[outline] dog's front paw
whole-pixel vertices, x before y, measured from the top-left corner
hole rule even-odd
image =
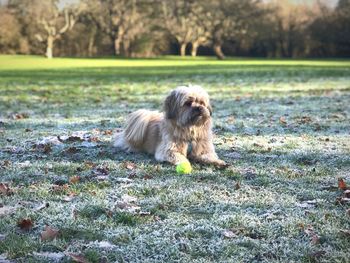
[[[218,159],[219,160],[215,160],[213,163],[213,165],[214,165],[219,168],[224,168],[228,167],[228,165],[225,161]]]

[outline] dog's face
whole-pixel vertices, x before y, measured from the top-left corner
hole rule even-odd
[[[175,120],[177,124],[182,127],[195,126],[201,126],[211,118],[212,110],[210,103],[208,94],[199,86],[192,86],[188,87],[179,87],[173,90],[168,96],[165,101],[164,105],[166,117],[168,119]]]

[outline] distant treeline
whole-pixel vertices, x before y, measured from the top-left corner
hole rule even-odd
[[[260,0],[73,0],[64,6],[59,0],[8,0],[0,9],[0,53],[11,54],[44,54],[48,57],[57,56],[101,56],[114,55],[126,57],[148,57],[169,54],[192,55],[215,55],[221,59],[230,56],[289,57],[350,57],[350,0],[340,0],[335,7],[330,7],[317,0],[312,4],[294,4],[287,0],[264,1]]]

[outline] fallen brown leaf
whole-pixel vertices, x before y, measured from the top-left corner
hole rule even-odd
[[[74,176],[69,178],[69,183],[74,184],[78,183],[80,180],[81,179],[80,176]]]
[[[147,180],[149,180],[153,178],[151,175],[147,174],[145,174],[142,179]],[[136,176],[135,175],[135,177],[136,177]],[[130,178],[130,177],[129,176],[129,178]]]
[[[338,188],[342,190],[346,190],[347,188],[347,186],[343,178],[339,178],[338,181]]]
[[[7,167],[11,165],[11,161],[7,160],[4,160],[1,164],[0,166],[3,167]]]
[[[52,227],[46,226],[44,231],[42,232],[41,233],[41,240],[43,241],[47,241],[55,239],[59,234],[59,230],[51,228]]]
[[[319,244],[320,240],[319,236],[316,234],[314,235],[312,235],[311,239],[311,243],[315,245],[318,244]]]
[[[67,255],[71,257],[74,262],[81,263],[89,263],[89,261],[82,255],[71,253],[67,253]]]
[[[319,243],[320,241],[320,237],[319,237],[311,226],[308,226],[304,231],[310,238],[311,236],[311,243],[315,245]]]
[[[92,168],[96,167],[96,164],[90,161],[85,161],[84,164],[84,166],[91,169]]]
[[[101,140],[97,137],[91,137],[87,140],[90,142],[98,142]]]
[[[105,130],[101,133],[104,135],[112,135],[113,133],[113,131],[111,130]]]
[[[64,192],[69,189],[69,185],[65,184],[63,185],[52,185],[50,189],[51,192],[56,193],[60,193]]]
[[[287,125],[287,122],[285,117],[281,116],[279,119],[279,122],[284,125]]]
[[[21,219],[17,224],[17,226],[21,228],[21,229],[25,231],[29,231],[33,226],[34,225],[31,219],[29,218],[27,219]]]
[[[0,183],[0,195],[4,195],[8,196],[14,193],[13,192],[9,187],[8,184],[4,183]]]
[[[136,168],[136,164],[135,164],[131,162],[125,162],[124,165],[125,168],[129,170],[134,170]]]
[[[16,120],[28,118],[30,116],[26,113],[15,113],[17,114],[13,114],[12,117],[12,118]]]

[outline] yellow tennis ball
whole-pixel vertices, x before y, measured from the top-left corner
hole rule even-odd
[[[192,172],[192,168],[190,162],[181,162],[183,163],[179,163],[176,167],[176,172],[181,175],[182,174],[190,174]]]

